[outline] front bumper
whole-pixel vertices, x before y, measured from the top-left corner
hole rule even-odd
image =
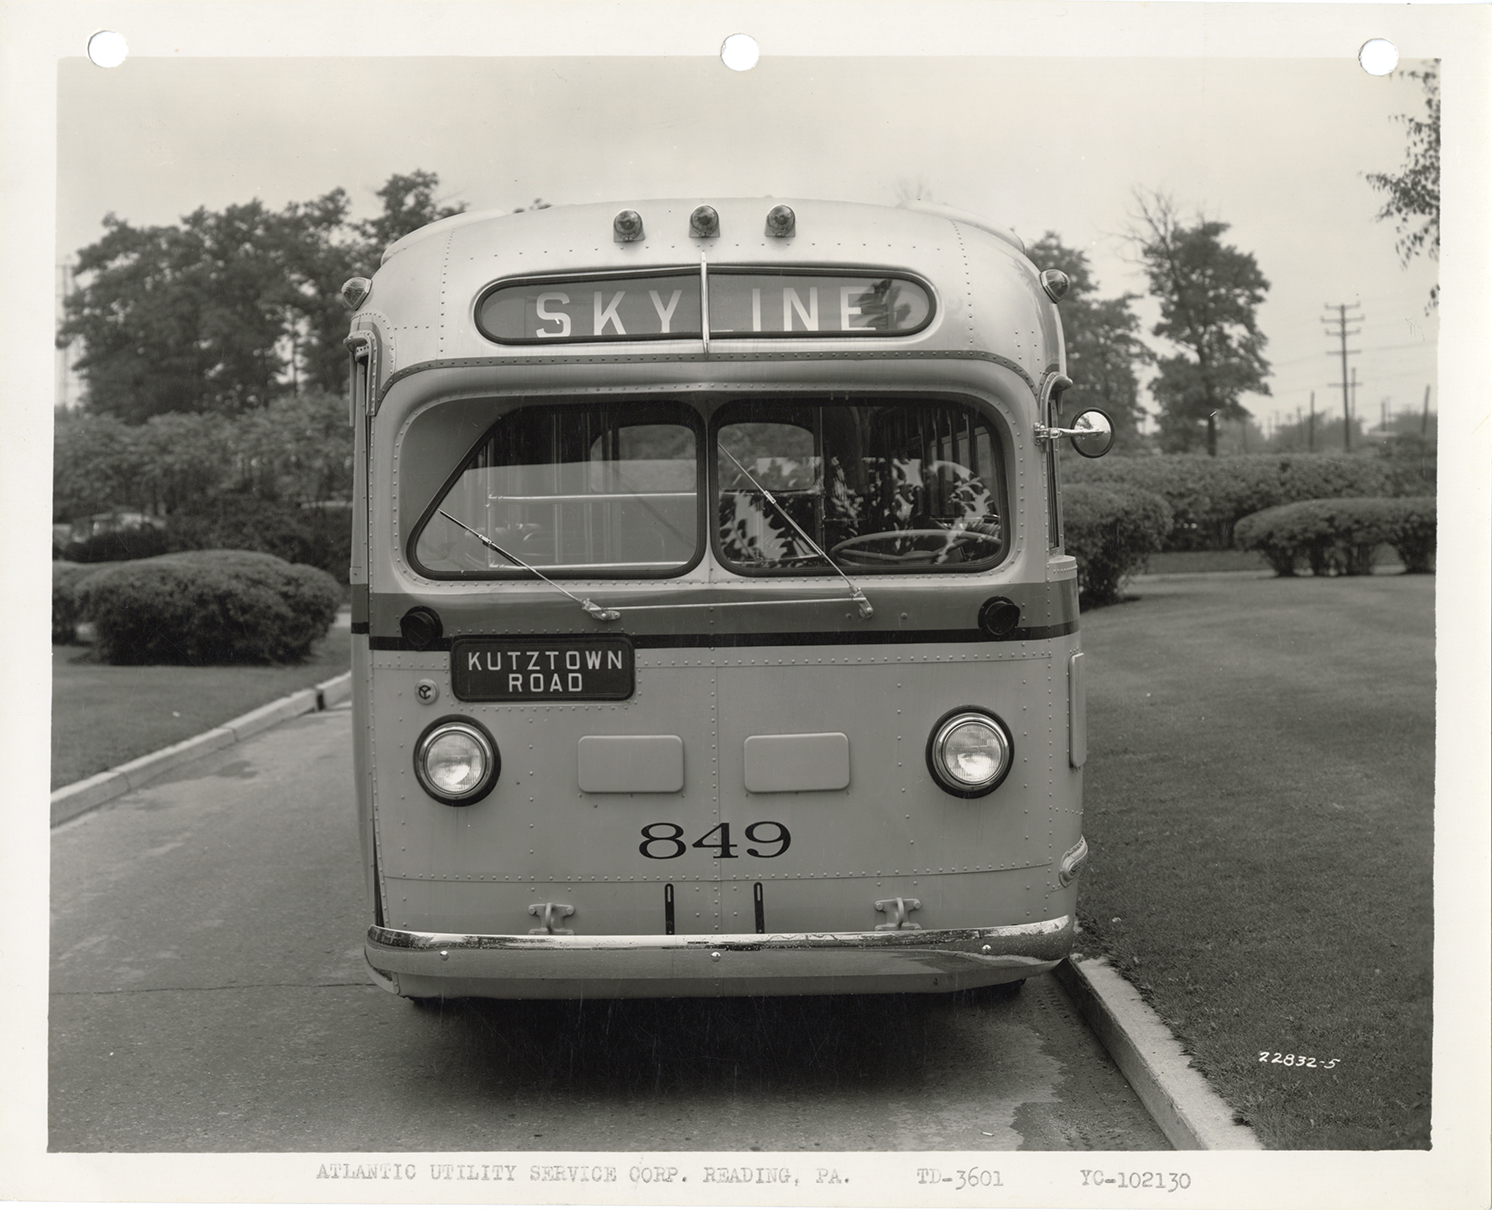
[[[371,926],[364,952],[375,981],[387,990],[412,998],[473,996],[506,999],[541,999],[945,992],[1020,980],[1050,970],[1069,953],[1075,936],[1072,916],[994,928],[807,934],[745,934],[646,936],[477,935],[418,932]]]

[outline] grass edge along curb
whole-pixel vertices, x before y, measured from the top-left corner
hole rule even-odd
[[[351,675],[349,671],[261,706],[208,731],[55,790],[50,795],[50,826],[55,827],[140,787],[169,770],[255,735],[286,719],[328,708],[350,696]]]
[[[1059,964],[1054,973],[1163,1133],[1177,1150],[1263,1150],[1263,1146],[1252,1130],[1235,1122],[1234,1113],[1190,1063],[1179,1042],[1140,995],[1103,958],[1088,959],[1076,956]]]

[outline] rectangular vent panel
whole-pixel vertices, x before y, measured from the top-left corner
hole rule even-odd
[[[847,789],[850,780],[848,739],[844,733],[815,733],[811,734],[750,736],[745,741],[745,785],[747,790],[756,793]]]

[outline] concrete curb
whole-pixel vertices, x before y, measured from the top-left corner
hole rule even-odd
[[[1251,1129],[1235,1122],[1233,1112],[1192,1065],[1182,1047],[1136,989],[1109,966],[1107,960],[1075,958],[1062,963],[1053,971],[1171,1144],[1178,1150],[1263,1150],[1263,1146]]]
[[[218,727],[52,792],[50,798],[50,824],[54,827],[140,787],[168,771],[257,734],[286,719],[328,708],[351,696],[350,671],[250,711]]]

